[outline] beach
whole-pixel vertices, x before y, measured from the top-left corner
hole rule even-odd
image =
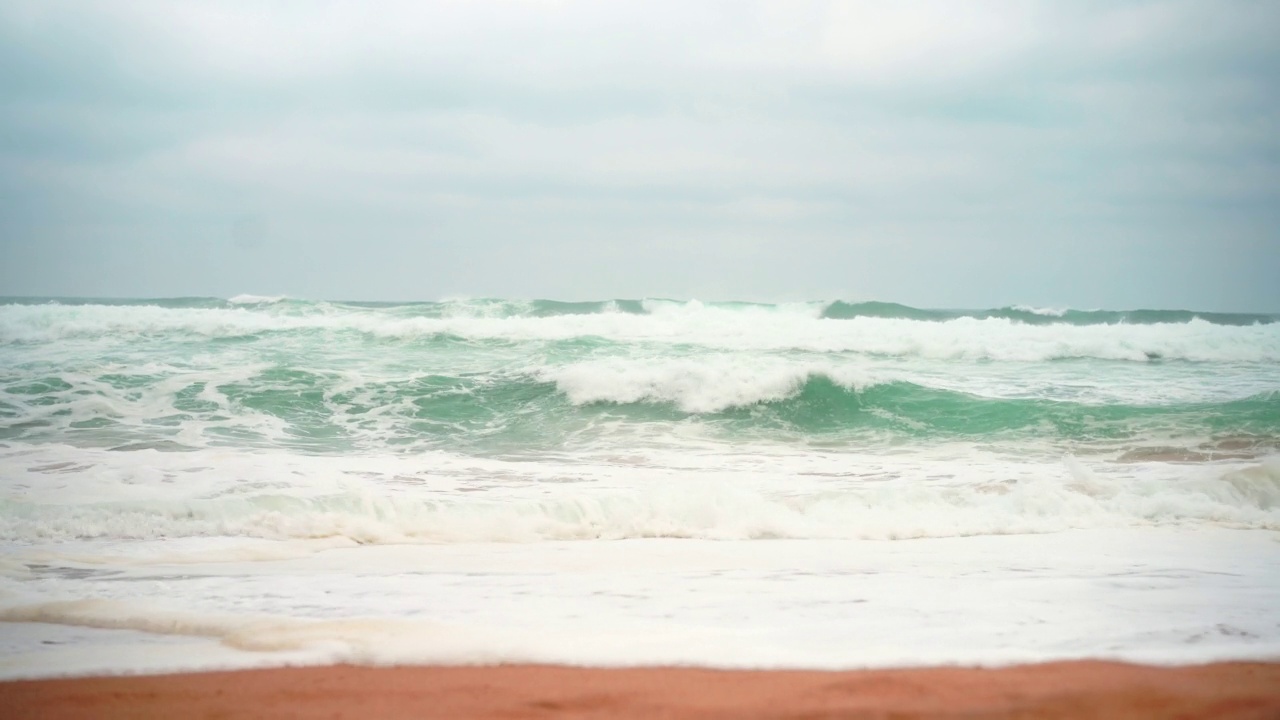
[[[483,300],[406,303],[350,303],[247,296],[231,298],[17,301],[0,304],[0,670],[6,693],[103,691],[101,697],[208,697],[260,687],[263,708],[306,684],[350,688],[343,701],[364,704],[412,685],[462,701],[453,687],[511,687],[504,707],[651,697],[646,685],[696,690],[676,712],[741,714],[732,705],[821,709],[833,678],[918,677],[943,695],[909,694],[907,712],[966,707],[960,696],[991,703],[1042,691],[1051,705],[1077,701],[1049,695],[1071,685],[1098,703],[1163,703],[1197,712],[1269,672],[1280,656],[1280,457],[1280,324],[1273,315],[1020,308],[936,312],[887,303]],[[667,712],[642,703],[627,712]]]
[[[738,3],[394,0],[374,4],[228,0],[186,3],[2,1],[0,13],[0,718],[1250,718],[1280,720],[1280,42],[1280,1]]]
[[[1073,662],[991,669],[947,668],[837,672],[731,671],[683,668],[594,669],[551,666],[437,667],[368,668],[345,666],[131,677],[48,680],[0,683],[0,705],[12,720],[94,717],[100,720],[156,718],[477,718],[1084,718],[1266,719],[1280,716],[1280,664],[1233,663],[1167,668],[1097,662]]]

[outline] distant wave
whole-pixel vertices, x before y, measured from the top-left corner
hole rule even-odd
[[[1129,361],[1178,360],[1201,362],[1280,362],[1280,323],[1242,320],[1247,316],[1205,317],[1181,311],[1139,311],[1112,313],[1114,322],[1095,322],[1109,311],[1067,311],[1062,318],[1017,310],[990,311],[983,316],[914,309],[881,303],[852,305],[842,303],[785,305],[725,304],[645,300],[571,304],[542,301],[470,301],[463,303],[360,305],[289,300],[209,306],[187,299],[174,306],[162,303],[0,304],[0,343],[44,343],[93,338],[251,339],[284,333],[303,334],[326,343],[348,342],[358,335],[379,340],[446,342],[452,341],[653,344],[732,350],[856,353],[870,356],[1032,362],[1080,358]],[[1077,322],[1073,313],[1088,316]]]
[[[273,304],[289,299],[285,296],[263,296],[247,294],[242,294],[231,297],[226,301],[231,305],[256,305]]]
[[[874,317],[941,322],[964,318],[981,319],[996,318],[1037,325],[1064,324],[1079,325],[1128,324],[1181,324],[1198,320],[1213,324],[1234,326],[1276,323],[1280,317],[1273,314],[1243,313],[1224,313],[1182,310],[1088,310],[1035,308],[1021,305],[982,310],[934,310],[920,309],[898,304],[878,302],[848,303],[837,301],[828,305],[823,311],[823,317],[835,319],[849,319],[861,317]]]
[[[1052,317],[1062,317],[1070,310],[1067,308],[1039,308],[1031,306],[1021,305],[1015,305],[1010,308],[1016,311],[1028,312],[1033,314]]]
[[[92,305],[127,307],[147,306],[176,309],[209,309],[272,305],[283,303],[302,309],[380,309],[401,317],[444,318],[545,318],[602,314],[686,314],[710,311],[753,314],[778,314],[841,320],[871,318],[941,322],[963,319],[1001,319],[1035,325],[1058,324],[1083,325],[1126,324],[1132,325],[1183,324],[1198,320],[1212,324],[1236,326],[1280,323],[1280,313],[1228,313],[1176,309],[1088,310],[1065,308],[1042,308],[1019,304],[989,309],[925,309],[892,302],[817,301],[775,304],[748,302],[704,302],[654,298],[575,301],[473,298],[412,302],[312,301],[287,297],[243,294],[228,298],[99,299],[89,298],[0,298],[0,304],[85,306]]]

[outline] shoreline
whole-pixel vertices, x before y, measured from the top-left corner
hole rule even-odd
[[[925,717],[1062,718],[1072,717],[1179,718],[1280,718],[1280,662],[1226,662],[1180,666],[1151,666],[1108,661],[1078,660],[992,668],[942,667],[834,671],[784,670],[727,670],[692,667],[599,668],[550,665],[442,666],[376,667],[337,665],[143,675],[0,681],[0,707],[13,720],[24,718],[275,717],[318,718],[646,718]]]

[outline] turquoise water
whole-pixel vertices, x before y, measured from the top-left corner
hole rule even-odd
[[[129,300],[8,299],[0,308],[0,440],[113,448],[281,447],[316,454],[380,451],[404,453],[440,448],[486,456],[528,455],[609,445],[677,443],[695,430],[706,443],[755,442],[874,449],[943,441],[982,442],[1014,452],[1089,453],[1181,452],[1186,456],[1273,451],[1280,436],[1280,326],[1275,315],[1204,313],[1176,310],[1092,311],[1004,308],[978,311],[924,310],[888,303],[804,303],[781,305],[634,300],[591,302],[480,300],[420,303],[346,303],[248,297]]]

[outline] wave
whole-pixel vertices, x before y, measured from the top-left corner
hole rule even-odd
[[[0,385],[0,440],[71,440],[105,446],[192,447],[228,442],[284,446],[322,452],[393,448],[507,446],[556,447],[579,435],[598,436],[618,421],[638,428],[656,422],[671,427],[693,418],[725,439],[776,436],[780,431],[810,435],[850,434],[860,437],[1011,439],[1077,442],[1112,441],[1154,432],[1153,437],[1249,436],[1259,438],[1260,447],[1280,435],[1280,392],[1241,384],[1245,396],[1212,395],[1192,385],[1180,396],[1168,387],[1099,386],[1090,397],[1073,386],[1071,398],[1045,396],[1053,387],[994,385],[983,379],[915,378],[899,370],[817,361],[784,361],[721,356],[675,359],[619,358],[472,373],[416,372],[406,377],[310,371],[266,364],[223,367],[216,371],[185,372],[157,365],[134,368],[132,373],[113,366],[100,374],[34,375]],[[1158,390],[1165,394],[1155,403],[1147,397]]]
[[[76,306],[94,305],[132,307],[229,309],[245,305],[273,305],[282,302],[319,309],[346,308],[375,308],[395,310],[398,316],[502,318],[536,318],[613,313],[656,314],[684,309],[714,309],[744,312],[774,312],[829,319],[874,318],[942,322],[960,319],[1003,319],[1032,324],[1100,325],[1105,324],[1183,324],[1198,320],[1212,324],[1236,326],[1279,323],[1280,314],[1214,312],[1177,309],[1086,310],[1067,308],[1043,308],[1019,304],[987,309],[927,309],[891,302],[808,301],[776,304],[738,301],[708,302],[656,298],[567,301],[543,299],[455,298],[438,301],[394,302],[364,301],[310,301],[278,295],[240,294],[227,299],[200,297],[129,299],[33,297],[0,297],[0,305],[53,305]]]
[[[1066,308],[1039,308],[1031,306],[1021,305],[1015,305],[1010,308],[1015,311],[1026,312],[1041,316],[1052,317],[1056,317],[1060,318],[1065,316],[1070,310]]]
[[[920,309],[894,303],[875,302],[849,303],[837,301],[826,306],[821,313],[823,317],[834,319],[848,319],[867,317],[943,322],[965,318],[980,320],[1001,319],[1036,325],[1116,325],[1182,324],[1199,321],[1217,325],[1239,326],[1277,323],[1280,317],[1274,314],[1209,312],[1182,310],[1088,310],[1039,308],[1021,305],[982,310],[940,310]]]
[[[1280,323],[1218,323],[1189,315],[1185,322],[1109,323],[1027,322],[1006,317],[901,318],[886,310],[883,317],[861,314],[833,322],[819,306],[723,305],[650,300],[633,307],[615,303],[603,310],[580,304],[573,308],[504,301],[498,303],[362,306],[285,300],[220,307],[165,307],[153,304],[12,304],[0,306],[0,345],[53,343],[78,339],[128,343],[135,339],[258,339],[285,334],[324,344],[365,341],[594,342],[702,347],[720,350],[800,351],[943,360],[1032,362],[1080,358],[1129,361],[1180,360],[1203,362],[1280,362]],[[1023,311],[1024,315],[1054,322],[1053,317]]]
[[[1065,471],[1046,468],[1036,477],[964,485],[918,477],[884,479],[854,487],[836,485],[802,494],[786,488],[774,491],[708,479],[669,481],[654,476],[638,489],[560,488],[552,495],[536,489],[525,493],[398,493],[364,489],[314,497],[267,492],[232,498],[52,505],[0,500],[0,538],[23,541],[98,538],[163,538],[209,536],[239,536],[276,539],[341,538],[364,544],[419,542],[524,542],[665,537],[715,539],[834,538],[889,539],[1053,532],[1075,528],[1206,525],[1280,530],[1280,460],[1226,469],[1210,466],[1182,478],[1103,475],[1071,460]]]
[[[792,430],[807,433],[862,431],[908,437],[995,439],[1010,433],[1029,433],[1044,439],[1099,441],[1125,439],[1156,428],[1165,433],[1209,434],[1229,429],[1235,435],[1255,437],[1263,448],[1280,432],[1280,392],[1271,391],[1223,402],[1187,402],[1152,405],[1112,403],[1098,404],[1028,397],[991,397],[897,380],[888,380],[849,370],[826,370],[801,366],[776,368],[772,373],[758,373],[740,366],[692,363],[654,364],[643,370],[616,363],[572,366],[547,373],[556,380],[556,388],[577,406],[609,405],[638,408],[643,415],[646,408],[698,415],[720,421],[740,431]]]
[[[242,294],[229,298],[226,302],[231,305],[235,306],[244,305],[268,305],[278,303],[288,299],[286,296],[263,296],[248,294]]]

